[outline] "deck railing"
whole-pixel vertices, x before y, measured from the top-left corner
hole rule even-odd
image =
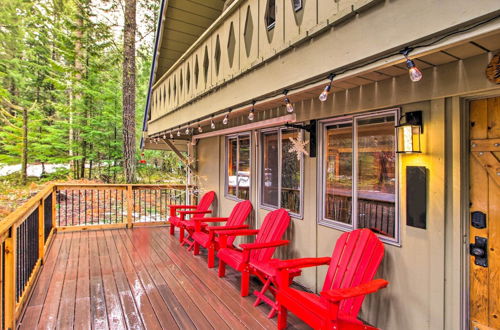
[[[0,224],[0,324],[2,329],[13,329],[27,299],[44,259],[46,249],[56,231],[79,230],[127,227],[149,225],[166,224],[169,205],[192,203],[196,202],[197,196],[195,187],[183,185],[103,185],[51,184],[45,188],[5,218]]]

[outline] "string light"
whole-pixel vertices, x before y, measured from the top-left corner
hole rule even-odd
[[[401,51],[401,54],[405,57],[406,61],[406,65],[408,69],[410,78],[412,82],[417,82],[421,80],[423,76],[422,73],[415,64],[413,60],[412,60],[408,57],[409,53],[414,49],[407,47]]]
[[[325,86],[324,90],[322,92],[319,96],[319,99],[321,102],[325,102],[327,100],[329,91],[330,91],[332,85],[333,79],[334,79],[336,75],[332,73],[328,76],[329,81],[330,80],[329,84]]]
[[[163,134],[163,139],[166,139],[167,137],[166,133]]]
[[[213,120],[213,114],[212,117],[210,126],[213,131],[216,127],[216,126]]]
[[[287,95],[289,91],[285,89],[283,92],[283,93],[285,96],[284,102],[285,102],[287,112],[290,113],[292,113],[294,110],[294,108],[290,100],[287,96]]]
[[[231,110],[229,110],[229,111],[225,116],[222,122],[224,124],[222,125],[227,125],[228,123],[228,117],[231,112]]]
[[[179,125],[177,132],[177,136],[180,137],[181,136],[180,127]]]
[[[248,116],[248,119],[249,121],[253,121],[255,117],[254,113],[255,109],[254,108],[256,102],[254,99],[252,102],[252,107]]]
[[[172,138],[173,140],[174,136],[172,132],[172,130],[170,130],[170,134],[169,135],[171,140]]]
[[[203,130],[199,122],[198,123],[198,132],[201,133],[203,132]]]
[[[189,127],[190,123],[189,122],[187,128],[186,126],[185,134],[188,135],[190,134],[190,125]]]

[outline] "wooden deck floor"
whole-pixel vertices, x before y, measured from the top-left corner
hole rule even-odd
[[[218,279],[215,269],[208,270],[204,256],[194,257],[177,243],[168,233],[168,227],[141,227],[143,228],[59,233],[55,237],[36,285],[20,322],[20,329],[123,329],[127,328],[134,329],[276,329],[276,319],[270,320],[265,316],[269,310],[267,306],[253,307],[254,296],[239,297],[239,274],[229,269],[225,279]],[[307,328],[292,316],[290,328]]]

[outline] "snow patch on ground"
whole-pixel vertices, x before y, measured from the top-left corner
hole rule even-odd
[[[14,165],[0,165],[0,177],[5,176],[11,174],[15,172],[21,171],[21,164]],[[42,164],[31,164],[33,165],[28,165],[27,170],[27,175],[33,177],[41,177],[42,171]],[[69,169],[69,164],[45,164],[45,173],[52,173],[56,172],[56,170],[60,168]]]

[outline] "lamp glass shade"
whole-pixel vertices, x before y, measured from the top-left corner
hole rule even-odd
[[[421,126],[408,124],[404,124],[396,127],[398,135],[398,148],[397,153],[421,153],[420,134],[421,136]]]

